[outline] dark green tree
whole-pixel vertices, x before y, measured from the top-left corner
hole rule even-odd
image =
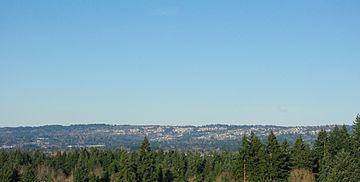
[[[357,147],[358,146],[360,146],[360,114],[357,114],[356,118],[353,124],[353,138],[355,139]]]
[[[77,164],[75,167],[73,175],[74,182],[88,182],[89,180],[88,170],[85,165],[81,164]]]
[[[281,166],[284,161],[285,160],[280,146],[276,137],[273,132],[274,131],[271,131],[268,137],[266,148],[266,164],[267,162],[266,169],[267,169],[266,176],[266,180],[271,181],[277,181],[283,178]]]
[[[238,181],[243,180],[245,181],[248,177],[248,172],[247,167],[249,163],[249,155],[250,143],[245,133],[242,138],[242,143],[239,151],[239,155],[236,169],[235,170],[235,175]]]
[[[345,126],[344,126],[340,128],[337,125],[331,133],[330,131],[329,138],[329,147],[330,145],[329,151],[332,156],[334,156],[340,151],[343,149],[348,152],[352,151],[351,150],[351,143],[350,136]]]
[[[136,156],[134,153],[128,155],[124,150],[123,154],[120,159],[121,161],[121,166],[119,171],[116,175],[116,179],[118,179],[118,181],[125,182],[129,182],[138,181],[137,167],[137,163]]]
[[[311,155],[309,146],[303,141],[301,135],[296,141],[291,151],[291,158],[290,156],[291,164],[292,168],[299,168],[312,169]]]
[[[329,143],[328,140],[328,136],[326,131],[322,129],[318,134],[318,136],[313,146],[313,148],[311,152],[312,154],[312,159],[313,165],[312,163],[313,171],[318,179],[319,176],[320,166],[320,162],[322,159],[324,155],[326,146],[328,150]]]
[[[137,171],[138,177],[138,181],[141,182],[156,181],[156,171],[155,160],[155,156],[151,150],[149,140],[145,137],[141,145],[139,150],[138,161],[138,166]]]
[[[331,155],[329,151],[329,147],[326,145],[325,144],[323,155],[320,160],[320,164],[319,167],[320,169],[318,173],[318,181],[322,182],[326,182],[328,177],[331,173],[333,163]]]
[[[164,182],[164,177],[163,172],[161,167],[158,167],[157,170],[157,180],[155,181],[160,182]]]
[[[357,164],[355,158],[348,152],[346,152],[343,148],[336,156],[333,162],[333,166],[332,166],[330,174],[327,176],[326,181],[329,182],[337,182],[341,181],[352,182],[359,182],[360,180],[360,169]]]
[[[30,168],[26,168],[28,169],[25,169],[23,176],[21,178],[21,182],[35,182],[39,181],[37,180],[33,170]]]
[[[249,156],[247,162],[248,164],[246,168],[247,169],[248,179],[250,181],[264,181],[265,179],[266,174],[267,170],[266,167],[265,148],[264,146],[259,139],[254,133],[255,132],[251,132],[249,142]]]
[[[12,167],[5,165],[7,166],[3,166],[1,167],[0,176],[0,180],[6,182],[4,181],[11,182],[19,182],[21,180],[20,177],[18,169],[14,168],[10,168]]]
[[[164,182],[173,182],[174,181],[174,177],[172,172],[168,169],[167,169],[165,173]]]
[[[355,155],[356,158],[358,162],[356,163],[360,163],[360,116],[358,113],[356,117],[356,118],[353,124],[352,142],[352,151]]]

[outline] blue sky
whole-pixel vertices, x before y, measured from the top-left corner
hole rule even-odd
[[[327,124],[351,124],[356,114],[360,112],[360,1],[321,0],[229,1],[156,0],[152,1],[120,1],[70,0],[50,1],[46,0],[24,1],[0,1],[0,126],[28,126],[50,124],[98,123],[121,124],[143,124],[200,125],[214,123],[239,124],[310,125]]]

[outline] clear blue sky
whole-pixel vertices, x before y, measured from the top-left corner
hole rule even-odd
[[[246,124],[305,125],[330,124],[351,124],[360,108],[360,1],[318,0],[303,0],[299,1],[283,0],[268,1],[250,0],[219,1],[169,0],[123,1],[67,0],[51,1],[47,0],[21,1],[2,0],[0,4],[0,126],[26,126],[50,124],[69,124],[82,123],[199,125],[213,123]]]

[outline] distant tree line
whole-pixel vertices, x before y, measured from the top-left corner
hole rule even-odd
[[[353,127],[353,132],[350,134],[345,127],[336,127],[330,132],[320,131],[314,144],[306,144],[300,136],[292,146],[285,139],[281,144],[272,131],[268,136],[266,142],[262,142],[253,132],[249,136],[243,135],[242,142],[238,153],[228,151],[204,153],[195,152],[152,150],[149,140],[145,137],[138,150],[131,152],[124,150],[111,150],[91,148],[48,154],[40,151],[26,152],[19,150],[0,150],[0,181],[8,182],[48,182],[52,181],[97,182],[179,182],[187,181],[194,182],[230,181],[263,182],[301,181],[341,182],[360,182],[360,115],[357,115]]]

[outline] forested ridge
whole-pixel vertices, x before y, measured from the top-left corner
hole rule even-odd
[[[197,182],[206,181],[292,181],[351,182],[360,182],[360,115],[358,115],[354,122],[352,133],[349,133],[346,127],[337,127],[329,133],[323,130],[319,133],[314,144],[310,145],[303,141],[302,137],[297,138],[294,144],[289,144],[285,139],[281,144],[272,132],[268,135],[266,142],[262,142],[253,132],[248,136],[244,135],[238,152],[230,152],[226,151],[203,153],[187,151],[167,150],[152,150],[148,138],[145,137],[137,151],[129,151],[121,149],[116,150],[91,148],[52,153],[51,154],[40,151],[27,152],[19,150],[0,150],[0,181],[9,182],[17,181],[26,182],[59,181],[92,182],[124,181],[135,182],[160,182],[183,181]]]
[[[272,130],[280,143],[286,138],[292,145],[301,134],[305,143],[314,143],[318,132],[322,129],[329,131],[333,130],[336,125],[308,126],[291,126],[253,125],[233,125],[219,124],[196,126],[187,125],[181,126],[157,125],[119,125],[97,124],[84,124],[78,125],[62,126],[60,125],[50,125],[31,127],[0,127],[0,148],[20,148],[23,150],[41,150],[45,152],[63,151],[69,149],[99,147],[109,149],[118,149],[120,145],[121,148],[131,151],[137,150],[142,140],[147,136],[151,141],[151,149],[156,150],[160,149],[167,150],[171,150],[178,149],[188,151],[207,151],[224,150],[234,152],[238,151],[243,133],[249,135],[251,130],[264,143]],[[351,125],[345,125],[350,133],[352,130]]]

